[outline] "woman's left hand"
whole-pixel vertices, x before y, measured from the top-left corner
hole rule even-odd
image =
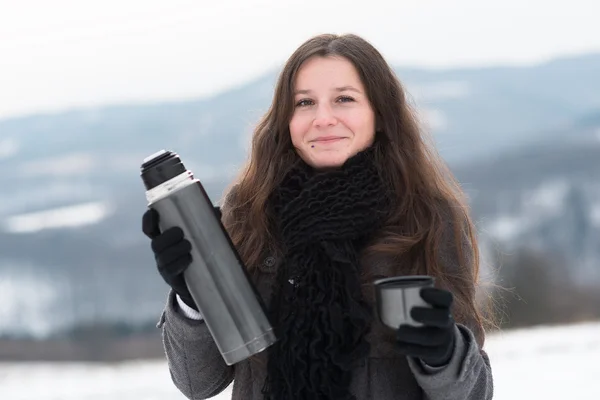
[[[413,307],[410,312],[411,316],[414,320],[424,325],[417,327],[406,325],[401,325],[397,332],[397,343],[401,351],[408,356],[419,358],[426,364],[433,367],[438,367],[447,365],[453,354],[455,339],[455,323],[450,311],[453,300],[452,294],[448,291],[436,288],[424,288],[419,292],[423,300],[432,306],[431,308],[423,307]]]

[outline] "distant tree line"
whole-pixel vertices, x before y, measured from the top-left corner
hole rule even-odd
[[[569,261],[559,254],[539,251],[531,248],[520,248],[510,253],[498,252],[494,258],[493,268],[496,276],[496,281],[491,291],[494,304],[497,323],[501,329],[517,328],[545,324],[567,324],[600,319],[600,288],[594,285],[586,286],[576,282],[568,273]]]

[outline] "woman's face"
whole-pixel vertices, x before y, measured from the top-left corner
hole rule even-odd
[[[295,109],[289,125],[292,142],[299,156],[309,165],[316,169],[341,166],[347,159],[367,148],[373,143],[375,135],[375,114],[367,98],[364,87],[355,68],[351,62],[341,57],[313,57],[305,62],[298,71],[294,91],[294,99]]]

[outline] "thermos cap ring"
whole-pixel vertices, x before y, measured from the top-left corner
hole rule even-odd
[[[141,168],[141,175],[142,179],[147,191],[187,171],[178,154],[167,150],[161,150],[144,159]]]

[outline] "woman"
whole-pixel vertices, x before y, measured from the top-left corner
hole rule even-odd
[[[255,357],[232,366],[225,365],[180,275],[190,263],[189,244],[178,227],[159,233],[157,212],[146,211],[142,227],[151,240],[160,273],[173,289],[160,322],[173,383],[190,399],[205,399],[220,393],[234,380],[233,399],[472,399],[492,399],[493,385],[489,360],[482,348],[484,341],[483,319],[475,304],[478,260],[477,246],[465,201],[454,179],[424,139],[396,76],[377,50],[356,35],[320,35],[307,41],[291,56],[280,75],[271,107],[254,131],[250,160],[226,197],[221,210],[223,222],[267,306],[279,339],[277,343]],[[396,331],[382,325],[374,315],[373,280],[381,277],[422,274],[436,277],[436,287],[422,290],[420,295],[432,308],[413,308],[411,316],[424,325],[417,327],[402,325]]]

